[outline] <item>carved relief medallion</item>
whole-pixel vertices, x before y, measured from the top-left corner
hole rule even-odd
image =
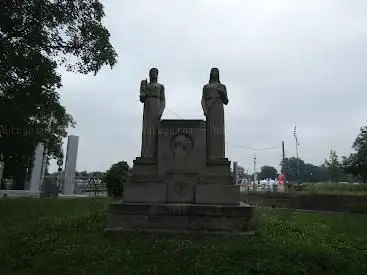
[[[187,156],[193,149],[193,142],[192,138],[188,135],[184,134],[176,134],[172,139],[170,143],[170,147],[171,151],[174,156]]]

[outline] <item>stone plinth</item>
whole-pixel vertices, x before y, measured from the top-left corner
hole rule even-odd
[[[250,227],[253,208],[246,204],[235,205],[231,206],[217,205],[174,204],[166,203],[167,204],[129,203],[114,203],[109,206],[109,213],[107,220],[106,231],[146,231],[183,232],[190,233],[201,232],[222,234],[231,233],[235,233],[239,234],[247,232],[252,229]]]
[[[239,185],[234,185],[212,184],[197,184],[195,192],[195,204],[204,204],[227,205],[238,205],[240,202],[240,194]]]
[[[124,185],[124,202],[139,203],[166,203],[166,185],[158,183],[132,183]]]
[[[181,181],[175,181],[164,183],[137,183],[125,184],[124,191],[123,201],[131,203],[182,203],[205,204],[228,205],[240,205],[240,193],[239,186],[235,185],[211,184],[197,184],[188,178]]]
[[[230,176],[231,174],[231,167],[230,169],[231,163],[227,158],[222,158],[224,159],[213,159],[207,160],[206,165],[207,173],[205,173],[209,176]]]
[[[144,183],[159,182],[157,174],[157,165],[156,160],[147,158],[143,158],[139,157],[133,161],[133,171],[132,182],[140,183]]]

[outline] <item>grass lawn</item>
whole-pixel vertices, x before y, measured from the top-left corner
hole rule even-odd
[[[257,233],[251,237],[219,237],[159,236],[144,234],[118,234],[106,236],[103,231],[104,225],[104,215],[109,200],[101,199],[0,199],[0,274],[8,275],[19,274],[65,274],[69,275],[96,274],[106,275],[139,274],[302,274],[367,274],[367,216],[335,215],[295,213],[259,212]]]
[[[335,183],[304,183],[303,186],[303,191],[299,192],[308,193],[328,194],[345,195],[353,195],[366,196],[367,194],[367,184],[355,184]]]

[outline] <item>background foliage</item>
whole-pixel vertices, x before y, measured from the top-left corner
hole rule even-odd
[[[1,2],[0,14],[0,148],[5,160],[5,166],[4,177],[16,179],[15,189],[23,189],[26,178],[26,169],[30,167],[31,160],[36,144],[42,142],[49,146],[49,155],[56,157],[61,154],[62,138],[66,136],[66,129],[75,125],[73,118],[60,103],[58,90],[61,86],[61,77],[57,70],[60,66],[64,66],[67,70],[86,74],[91,72],[95,74],[105,65],[114,66],[118,57],[109,40],[109,33],[102,23],[104,15],[103,6],[98,0],[79,0],[73,1],[55,0],[14,0]],[[50,131],[48,128],[51,112],[54,118]]]

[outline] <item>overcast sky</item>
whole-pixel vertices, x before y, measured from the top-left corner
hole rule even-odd
[[[351,153],[351,146],[361,126],[366,124],[367,112],[366,78],[367,66],[367,1],[361,0],[267,0],[238,1],[192,0],[181,1],[163,0],[152,1],[142,0],[119,1],[105,0],[105,24],[110,31],[112,43],[119,55],[118,63],[112,70],[105,68],[95,77],[62,72],[63,87],[61,91],[62,102],[78,123],[75,129],[70,129],[69,133],[80,137],[77,170],[104,171],[112,164],[121,160],[132,161],[140,152],[142,117],[142,105],[138,99],[140,81],[148,77],[150,67],[159,67],[159,82],[166,86],[166,108],[162,119],[204,119],[200,103],[203,84],[208,82],[210,67],[220,68],[221,82],[227,86],[229,103],[225,108],[226,138],[226,156],[233,161],[237,161],[246,169],[253,170],[253,148],[275,148],[267,150],[256,151],[258,167],[265,164],[278,166],[281,158],[281,140],[285,141],[286,156],[296,156],[293,129],[296,122],[300,144],[300,157],[311,164],[321,164],[331,148],[341,155]]]

